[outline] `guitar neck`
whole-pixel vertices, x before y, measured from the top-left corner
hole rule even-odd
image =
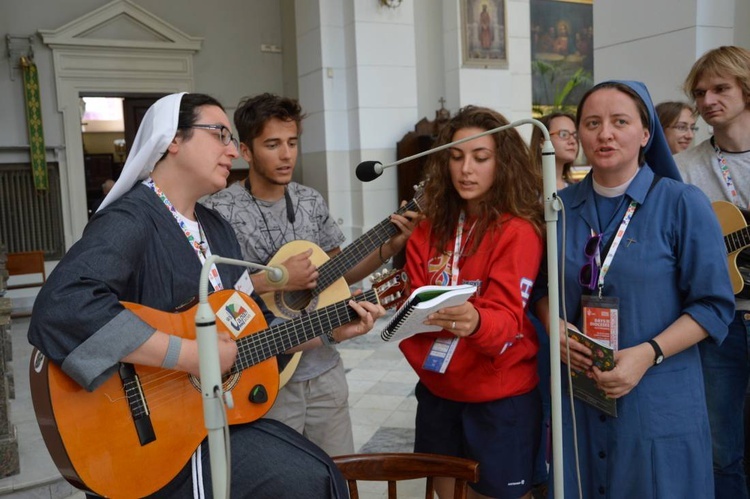
[[[265,330],[237,340],[238,353],[237,360],[232,368],[232,372],[238,372],[252,366],[310,340],[357,318],[357,314],[348,304],[349,299],[347,299],[289,321],[283,322]],[[374,304],[378,303],[377,293],[371,289],[355,297],[350,298],[358,302],[367,301]]]
[[[398,232],[398,228],[391,222],[389,217],[382,221],[336,255],[318,268],[319,275],[317,287],[312,291],[313,295],[317,295],[343,276],[377,248]],[[401,214],[408,210],[415,211],[420,211],[416,199],[412,199],[409,203],[399,209],[396,213]]]
[[[738,251],[746,247],[750,246],[750,227],[746,227],[723,236],[728,254]]]

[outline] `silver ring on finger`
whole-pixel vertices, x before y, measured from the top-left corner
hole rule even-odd
[[[451,327],[451,329],[455,329],[456,327],[456,323],[457,322],[453,321]]]

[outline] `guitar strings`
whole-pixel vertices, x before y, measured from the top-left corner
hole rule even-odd
[[[318,289],[322,290],[340,278],[341,271],[337,267],[339,262],[348,258],[350,260],[340,265],[345,266],[353,260],[358,262],[368,255],[372,250],[367,251],[369,247],[381,245],[398,232],[397,227],[391,222],[389,217],[378,224],[348,246],[340,253],[324,263],[318,269],[320,275]],[[408,203],[397,210],[396,214],[402,214],[406,211],[411,210],[421,211],[417,202],[416,197]],[[365,245],[366,241],[369,245]]]
[[[282,323],[268,329],[243,338],[238,343],[238,360],[233,368],[243,369],[248,365],[252,365],[285,351],[292,347],[320,335],[316,334],[309,338],[307,332],[311,330],[326,332],[331,329],[352,320],[349,310],[353,312],[349,306],[347,300],[327,307],[296,319]],[[269,343],[269,338],[273,343]]]
[[[311,314],[258,331],[237,340],[238,352],[237,360],[229,373],[242,373],[246,368],[254,366],[308,339],[312,339],[329,330],[349,322],[358,316],[348,305],[348,299],[328,306]],[[169,370],[158,370],[153,372],[138,374],[141,390],[149,411],[151,411],[181,398],[187,381],[183,378],[189,376],[188,372]],[[377,295],[373,289],[350,299],[365,301],[377,302]],[[127,393],[122,396],[109,399],[112,403],[128,400]],[[136,390],[134,383],[127,391]],[[319,334],[309,335],[310,331],[320,332]],[[196,392],[201,391],[195,387]]]
[[[346,302],[339,302],[320,311],[316,314],[293,321],[289,321],[270,328],[253,333],[238,340],[238,359],[230,372],[242,374],[246,367],[251,367],[271,358],[277,353],[287,350],[291,344],[298,344],[308,337],[304,332],[309,330],[325,331],[333,327],[351,321],[352,317],[351,309]],[[183,376],[188,376],[188,373],[177,371],[169,371],[165,374],[162,372],[145,375],[141,379],[141,386],[150,411],[154,410],[181,397],[184,384]],[[175,385],[174,381],[180,381],[179,385]],[[239,369],[244,364],[248,365]]]
[[[178,380],[184,375],[187,376],[187,373],[179,371],[159,371],[158,373],[142,375],[139,374],[140,386],[149,407],[153,407],[153,395],[160,393],[158,388],[165,387],[170,390],[173,381]],[[110,402],[114,403],[128,399],[128,389],[123,396],[109,398]]]

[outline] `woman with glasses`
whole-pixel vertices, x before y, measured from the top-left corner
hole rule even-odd
[[[118,374],[122,362],[162,369],[141,378],[144,401],[149,407],[157,444],[162,438],[164,452],[156,475],[141,490],[159,497],[203,497],[212,484],[207,439],[191,444],[196,433],[183,435],[187,443],[166,439],[160,429],[170,424],[169,414],[195,423],[195,430],[204,426],[202,410],[189,412],[182,386],[173,382],[200,374],[197,340],[157,330],[120,302],[137,303],[167,313],[189,304],[198,293],[200,271],[211,254],[237,259],[243,258],[233,228],[216,212],[197,203],[198,199],[225,187],[233,159],[238,157],[237,143],[233,138],[225,111],[216,100],[206,95],[180,93],[161,98],[147,110],[122,173],[84,232],[53,271],[38,296],[28,333],[29,341],[86,390],[122,390]],[[348,497],[344,480],[327,454],[287,426],[267,418],[230,426],[227,437],[231,443],[231,497]],[[250,295],[252,289],[246,268],[219,264],[209,271],[210,291],[237,289]],[[385,312],[379,305],[350,303],[360,319],[335,329],[340,338],[357,336],[371,329],[375,319]],[[223,374],[233,366],[239,349],[228,333],[220,333],[217,348]],[[90,460],[107,462],[128,439],[117,440],[118,448],[104,449],[104,444],[86,446],[86,438],[96,439],[98,435],[82,435],[81,448],[95,454]],[[131,470],[113,470],[121,485],[101,495],[124,496],[128,480],[138,480],[143,463],[134,463]],[[110,422],[112,432],[130,435],[138,443],[131,418]],[[253,292],[252,296],[268,322],[275,319]],[[223,308],[242,309],[247,304],[229,299]],[[148,427],[141,416],[137,430],[148,438]],[[82,414],[82,419],[104,416],[100,414]],[[317,337],[304,345],[321,344]],[[93,406],[80,409],[92,413]],[[106,389],[103,383],[116,383]]]
[[[515,128],[464,142],[430,156],[424,194],[426,219],[418,225],[407,242],[406,269],[414,288],[425,285],[474,284],[479,291],[463,305],[441,309],[424,323],[442,327],[440,332],[416,334],[402,341],[399,346],[419,378],[415,392],[417,400],[415,451],[464,457],[478,460],[483,471],[470,497],[518,498],[531,496],[532,470],[540,435],[541,410],[536,362],[537,342],[536,331],[526,313],[528,296],[538,273],[542,252],[542,185],[540,172],[532,164],[527,146]],[[509,123],[501,114],[483,107],[465,106],[441,128],[435,146],[472,136]],[[453,497],[451,480],[443,478],[434,480],[441,497]]]
[[[696,124],[695,111],[689,104],[682,102],[675,102],[670,101],[661,103],[656,106],[656,112],[672,154],[676,154],[689,148],[693,141],[695,134],[698,130]]]
[[[547,128],[555,150],[555,156],[557,180],[557,189],[563,189],[573,182],[570,175],[571,167],[578,155],[579,149],[578,135],[575,125],[575,118],[572,114],[561,111],[555,111],[544,116],[539,119]],[[530,144],[532,155],[541,172],[542,158],[541,152],[544,138],[540,129],[534,127]]]
[[[733,300],[722,234],[707,198],[697,188],[682,183],[663,134],[646,87],[639,82],[601,82],[585,94],[578,107],[577,124],[581,145],[593,168],[582,181],[558,193],[565,204],[565,234],[559,224],[560,251],[564,302],[560,304],[561,315],[579,330],[615,348],[615,368],[603,372],[593,364],[592,351],[577,341],[566,341],[564,322],[560,321],[562,358],[573,371],[590,377],[607,398],[616,400],[616,418],[576,398],[573,415],[567,388],[563,389],[564,484],[567,497],[578,497],[573,417],[577,431],[577,450],[584,498],[616,498],[713,497],[711,443],[697,343],[708,336],[721,343],[733,314]],[[546,297],[536,307],[541,319],[548,320]],[[566,366],[562,366],[564,385],[568,382]],[[547,292],[540,281],[536,289]]]

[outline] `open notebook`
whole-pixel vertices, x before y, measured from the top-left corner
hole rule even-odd
[[[440,331],[443,327],[432,325],[422,324],[429,315],[443,308],[462,304],[472,295],[476,292],[476,286],[472,285],[441,286],[433,285],[427,285],[414,290],[408,299],[397,311],[380,334],[383,341],[397,341],[418,333]]]

